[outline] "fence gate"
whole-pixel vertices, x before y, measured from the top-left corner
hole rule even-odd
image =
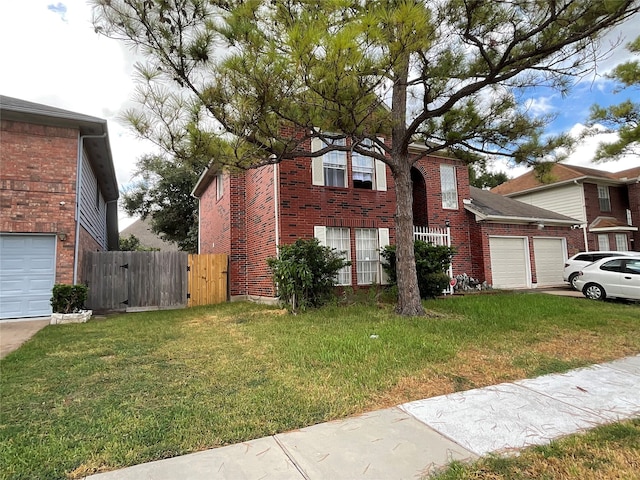
[[[225,254],[201,254],[199,255],[189,255],[188,262],[188,307],[213,304],[226,302],[228,299],[228,256]]]
[[[93,310],[124,310],[129,311],[184,307],[187,302],[187,254],[183,252],[145,252],[112,251],[108,252],[85,252],[82,280],[89,288],[87,307]]]

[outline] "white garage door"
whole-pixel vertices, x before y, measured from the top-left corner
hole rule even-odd
[[[564,262],[566,258],[565,253],[565,242],[564,238],[534,238],[533,242],[537,282],[538,285],[555,285],[563,283],[563,272]]]
[[[51,314],[50,300],[55,278],[55,236],[19,235],[0,235],[0,318],[12,318],[46,316]]]
[[[489,237],[492,274],[493,284],[494,288],[520,288],[529,286],[529,266],[527,243],[527,238],[517,237]]]

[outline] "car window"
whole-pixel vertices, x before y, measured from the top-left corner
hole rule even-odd
[[[630,273],[640,275],[640,259],[632,259],[626,261],[625,273]]]
[[[601,270],[620,272],[623,270],[623,260],[621,259],[615,259],[617,260],[613,260],[603,263],[600,267]]]
[[[574,260],[581,261],[593,262],[593,255],[589,254],[581,254],[583,255],[578,255]]]

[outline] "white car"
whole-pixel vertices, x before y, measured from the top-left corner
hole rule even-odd
[[[567,259],[564,264],[563,277],[564,281],[568,282],[574,289],[579,290],[575,287],[574,282],[582,268],[594,262],[608,257],[628,255],[640,256],[640,252],[628,251],[594,251],[590,252],[580,252]]]
[[[601,300],[610,297],[640,300],[640,257],[616,256],[599,260],[583,268],[579,273],[574,282],[575,287],[583,293],[589,299]]]

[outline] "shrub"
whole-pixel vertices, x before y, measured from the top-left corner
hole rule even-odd
[[[55,284],[52,291],[52,297],[50,301],[53,309],[53,313],[60,313],[65,314],[72,313],[76,313],[83,309],[88,293],[88,287],[81,284],[75,285]]]
[[[416,240],[414,244],[414,250],[418,280],[418,285],[421,298],[433,298],[440,294],[449,284],[450,279],[446,272],[450,265],[452,256],[455,254],[455,249],[451,247],[434,245],[424,241]],[[381,253],[383,259],[382,266],[389,278],[389,283],[393,285],[397,285],[396,265],[396,249],[395,245],[385,246]]]
[[[307,240],[298,240],[293,244],[280,246],[279,258],[267,258],[267,263],[272,272],[274,280],[278,288],[280,299],[291,311],[295,312],[299,309],[321,306],[333,297],[338,271],[351,263],[343,258],[343,253],[331,248],[320,245],[316,238]]]

